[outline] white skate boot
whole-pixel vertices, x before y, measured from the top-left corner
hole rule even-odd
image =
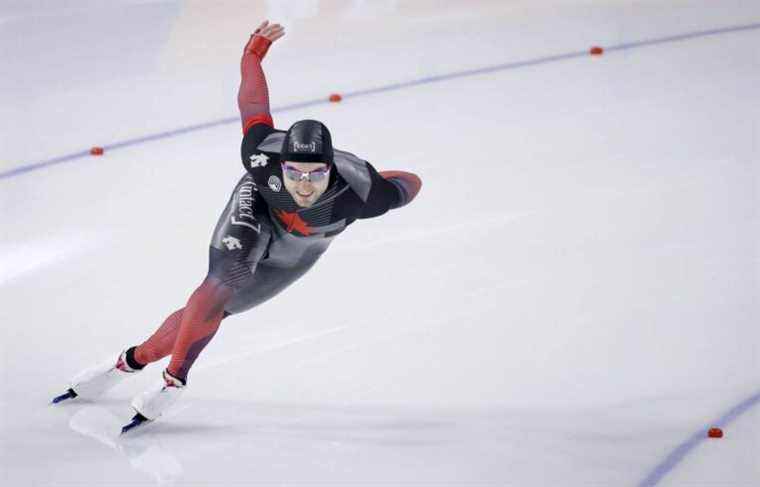
[[[116,361],[108,360],[81,372],[74,377],[71,381],[67,392],[54,398],[51,403],[55,404],[71,398],[81,397],[85,399],[95,399],[113,387],[124,379],[141,370],[129,367],[126,356],[130,349],[121,352]]]
[[[130,422],[122,428],[122,434],[146,422],[155,420],[174,405],[180,398],[186,386],[182,380],[172,376],[167,370],[163,370],[163,381],[152,388],[135,397],[131,404],[136,413]]]

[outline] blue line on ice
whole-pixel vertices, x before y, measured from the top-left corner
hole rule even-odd
[[[654,467],[640,483],[638,487],[654,487],[671,471],[680,463],[687,454],[708,438],[708,428],[707,426],[696,432],[686,440],[675,448],[664,460]],[[758,392],[738,404],[710,425],[716,427],[723,428],[731,423],[741,415],[760,402],[760,392]]]
[[[406,82],[396,83],[380,87],[344,93],[343,98],[357,97],[396,90],[453,79],[550,63],[589,55],[588,50],[583,50],[528,60],[501,64],[417,79]],[[645,40],[628,42],[604,47],[606,52],[632,49],[666,43],[750,30],[760,29],[760,23],[748,24],[693,32]],[[102,147],[107,151],[173,137],[205,129],[239,122],[239,117],[235,116],[183,127],[176,129],[105,145]],[[15,168],[0,173],[0,180],[63,163],[83,158],[89,156],[89,150],[86,150],[32,163],[20,163]],[[274,113],[330,103],[326,98],[292,104],[273,109]]]

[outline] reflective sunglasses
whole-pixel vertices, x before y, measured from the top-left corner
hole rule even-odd
[[[298,182],[304,180],[315,183],[322,181],[328,176],[330,170],[330,166],[310,171],[304,172],[286,163],[282,163],[282,170],[288,179]]]

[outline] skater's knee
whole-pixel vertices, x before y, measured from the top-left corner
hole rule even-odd
[[[224,307],[232,297],[234,293],[234,289],[216,277],[209,275],[204,280],[198,288],[194,291],[189,300],[186,308],[196,311],[202,310],[206,316],[221,315],[224,313]]]
[[[208,274],[197,289],[198,292],[211,293],[215,295],[219,295],[224,294],[232,288],[228,284],[218,277],[210,274]]]

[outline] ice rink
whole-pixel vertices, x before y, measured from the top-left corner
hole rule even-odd
[[[590,486],[758,486],[760,479],[760,2],[753,0],[606,1],[596,0],[496,0],[100,1],[0,1],[0,308],[0,483],[5,486]],[[117,438],[118,428],[132,416],[129,399],[160,379],[161,361],[96,401],[48,405],[76,372],[147,338],[169,313],[182,306],[206,273],[209,235],[242,171],[236,99],[241,51],[251,31],[265,18],[285,25],[287,35],[273,46],[264,62],[275,123],[281,129],[302,118],[320,119],[331,129],[335,146],[361,156],[380,169],[417,172],[425,184],[412,205],[350,226],[309,274],[271,301],[227,320],[191,370],[187,392],[177,409],[129,437]],[[707,439],[707,428],[722,427],[723,439]],[[104,156],[89,156],[91,146],[105,147]],[[594,45],[606,48],[602,57],[587,54]],[[331,92],[345,96],[340,104],[326,101]]]

